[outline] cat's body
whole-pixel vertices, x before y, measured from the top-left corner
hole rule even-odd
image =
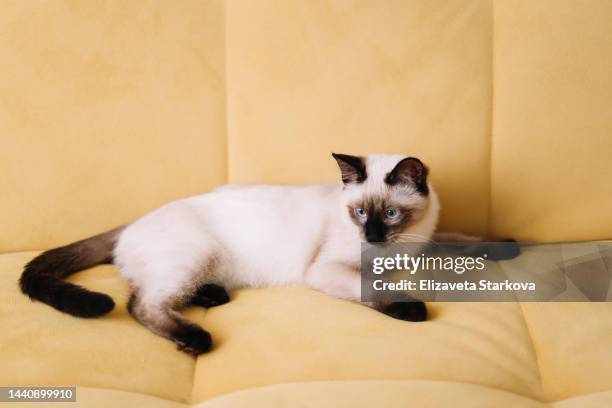
[[[370,156],[366,159],[343,155],[334,155],[342,172],[343,183],[306,186],[226,186],[202,195],[170,203],[126,226],[77,243],[43,253],[28,265],[21,279],[22,290],[31,297],[71,314],[86,317],[98,316],[112,309],[114,303],[108,296],[92,292],[60,280],[71,273],[104,262],[113,262],[129,282],[132,293],[128,308],[135,318],[155,332],[176,342],[180,349],[192,354],[199,354],[210,349],[210,336],[206,331],[185,319],[178,311],[183,306],[194,303],[210,307],[229,300],[225,291],[243,287],[262,287],[296,284],[323,291],[337,297],[354,301],[360,301],[360,242],[416,241],[425,242],[432,238],[440,210],[437,196],[426,180],[427,170],[417,159],[394,156]],[[367,304],[393,316],[405,320],[425,320],[426,308],[420,301],[400,304]]]
[[[203,269],[202,264],[215,260],[215,272],[201,279],[223,286],[228,290],[244,287],[261,287],[301,283],[311,263],[326,252],[333,252],[336,261],[352,265],[359,261],[359,235],[346,231],[356,229],[343,210],[341,214],[344,222],[333,219],[330,209],[339,206],[340,186],[331,184],[301,187],[281,186],[225,186],[206,194],[174,202],[158,209],[130,225],[121,234],[114,252],[115,263],[125,272],[124,276],[139,286],[142,279],[147,280],[158,268],[163,276],[156,277],[161,287],[168,285],[164,270],[186,269],[172,263],[184,265],[190,258],[194,265],[188,269]],[[135,264],[139,256],[155,263],[154,267],[147,265],[141,272]],[[142,243],[148,241],[151,246],[143,247]]]
[[[199,281],[221,285],[228,290],[244,287],[263,287],[306,283],[309,271],[316,265],[330,263],[340,264],[358,270],[360,265],[360,244],[363,240],[341,200],[342,184],[322,184],[302,187],[284,186],[226,186],[205,194],[171,203],[156,210],[126,227],[119,237],[114,253],[114,262],[130,282],[140,288],[151,280],[151,298],[183,280],[193,282]],[[427,213],[431,215],[411,228],[411,232],[427,239],[433,234],[437,219],[437,198]],[[179,273],[192,274],[177,280]],[[166,276],[168,270],[176,271],[171,277]],[[212,269],[206,266],[212,262],[216,263]],[[430,189],[430,200],[436,194]]]

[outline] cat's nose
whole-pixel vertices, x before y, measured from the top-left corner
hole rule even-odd
[[[372,243],[375,242],[386,242],[386,226],[380,220],[376,219],[371,219],[366,222],[365,227],[365,237],[367,241]]]

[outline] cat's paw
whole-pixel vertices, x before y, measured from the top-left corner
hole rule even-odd
[[[205,284],[199,288],[194,296],[190,302],[194,305],[200,306],[208,308],[221,305],[229,302],[230,300],[229,296],[227,292],[224,287],[218,285],[212,284]]]
[[[475,257],[485,257],[489,260],[494,261],[506,260],[515,258],[521,254],[521,246],[513,239],[508,238],[496,241],[489,241],[477,242],[466,244],[463,248],[463,254]]]
[[[194,356],[197,356],[210,350],[212,346],[212,340],[209,333],[199,327],[195,326],[186,325],[180,327],[174,334],[174,340],[177,345],[177,349]]]
[[[381,310],[381,312],[391,317],[401,320],[417,322],[424,321],[427,319],[427,309],[425,303],[418,301],[407,301],[405,302],[393,302],[384,306]]]
[[[487,254],[488,259],[493,261],[506,260],[515,258],[520,255],[521,251],[520,245],[513,239],[508,238],[502,240],[485,245],[483,252]]]

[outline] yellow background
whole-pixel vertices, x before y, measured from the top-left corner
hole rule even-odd
[[[421,157],[429,166],[443,205],[441,224],[443,230],[540,241],[603,239],[612,237],[612,167],[609,163],[612,146],[612,75],[612,30],[608,23],[612,5],[606,1],[589,1],[589,7],[574,7],[574,0],[546,2],[466,0],[443,2],[413,1],[255,1],[57,1],[37,2],[3,1],[0,16],[0,189],[4,195],[0,205],[0,252],[46,248],[81,238],[127,222],[172,199],[194,195],[224,183],[307,183],[339,179],[330,151],[353,153],[398,153]]]

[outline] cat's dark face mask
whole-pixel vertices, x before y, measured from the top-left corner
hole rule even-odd
[[[403,236],[403,232],[417,219],[427,204],[429,191],[426,179],[428,171],[421,161],[415,158],[404,158],[387,171],[381,172],[380,165],[368,173],[368,164],[366,159],[355,156],[333,154],[340,168],[345,189],[350,196],[347,206],[350,218],[360,229],[361,236],[364,241],[381,243],[397,241]]]
[[[410,207],[391,202],[379,197],[369,197],[348,206],[349,215],[352,221],[360,228],[360,232],[363,240],[372,243],[383,243],[395,240],[410,224],[413,219],[414,209]]]

